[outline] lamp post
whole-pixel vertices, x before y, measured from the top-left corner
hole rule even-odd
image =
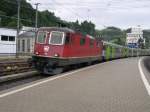
[[[0,16],[0,27],[1,25],[1,20],[2,20]]]
[[[19,34],[20,22],[20,8],[21,0],[17,0],[18,7],[17,10],[17,27],[16,40],[16,58],[18,58],[18,38]]]
[[[38,27],[38,5],[39,7],[40,3],[35,3],[34,5],[36,6],[36,10],[35,21],[35,32]],[[30,1],[32,0],[27,0]]]

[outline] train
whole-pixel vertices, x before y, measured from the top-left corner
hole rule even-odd
[[[41,73],[49,75],[53,74],[57,74],[63,72],[65,68],[72,66],[77,66],[82,64],[87,65],[89,65],[95,62],[100,62],[104,60],[108,60],[127,57],[136,56],[143,56],[150,55],[150,51],[148,50],[137,49],[133,49],[126,47],[114,44],[104,41],[95,38],[91,36],[78,31],[73,30],[68,28],[54,27],[42,27],[37,30],[34,52],[34,54],[32,57],[32,62],[36,70],[37,70]]]

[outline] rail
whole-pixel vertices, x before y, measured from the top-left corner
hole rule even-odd
[[[25,72],[32,71],[33,70],[33,66],[30,64],[29,64],[27,60],[22,60],[16,61],[18,60],[14,61],[10,61],[6,62],[7,61],[1,61],[0,64],[0,76],[8,75],[13,74],[15,74]]]

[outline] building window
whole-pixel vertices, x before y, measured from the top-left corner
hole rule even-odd
[[[1,35],[1,41],[15,41],[15,36],[11,36]]]
[[[15,36],[9,36],[9,41],[15,41]]]
[[[80,39],[80,45],[84,45],[85,43],[85,38],[84,37]]]
[[[26,51],[25,50],[25,40],[22,40],[22,52]]]
[[[27,39],[27,51],[30,52],[30,39]]]
[[[8,41],[8,36],[2,35],[1,36],[1,41]]]

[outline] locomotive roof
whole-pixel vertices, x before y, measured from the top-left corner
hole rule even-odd
[[[75,31],[71,29],[64,27],[66,28],[62,27],[42,27],[38,29],[41,30],[52,30],[56,31],[69,32],[74,33]]]
[[[87,35],[89,38],[95,40],[95,38],[93,36],[89,35]]]

